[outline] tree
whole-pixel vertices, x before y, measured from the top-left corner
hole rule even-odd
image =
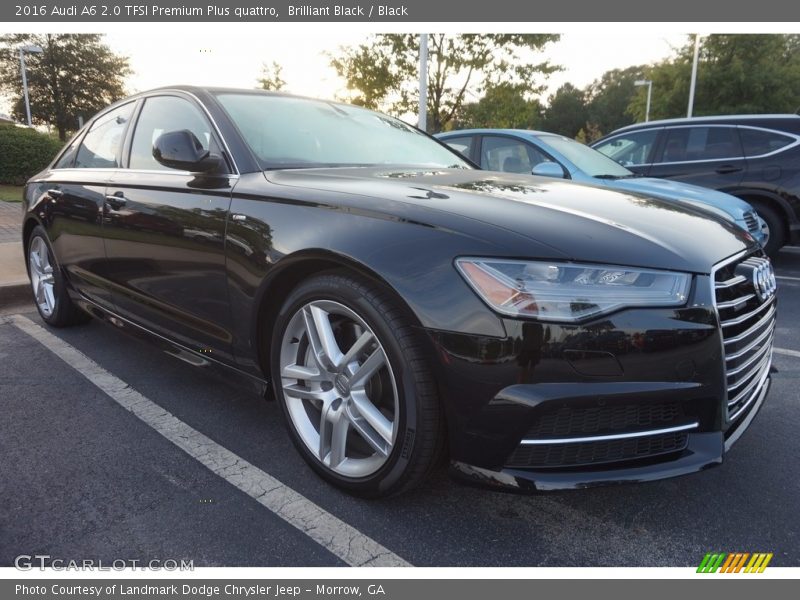
[[[61,140],[65,140],[68,132],[77,128],[79,117],[87,118],[111,103],[125,96],[124,80],[131,72],[127,58],[114,53],[101,41],[103,36],[95,34],[10,34],[0,36],[0,42],[4,47],[0,52],[0,88],[12,96],[14,115],[22,121],[25,117],[25,109],[22,91],[18,47],[25,45],[39,45],[44,51],[40,54],[30,54],[26,56],[28,83],[32,121],[36,124],[47,124],[55,127]]]
[[[601,136],[622,127],[634,123],[634,118],[628,109],[632,100],[637,93],[646,93],[646,88],[637,88],[633,82],[643,78],[644,66],[640,65],[621,69],[615,69],[605,72],[600,79],[594,81],[585,91],[587,102],[588,120],[592,127],[586,129],[587,141],[593,141],[592,135]]]
[[[751,35],[712,35],[702,41],[702,71],[698,71],[698,86],[695,104],[697,114],[742,113],[795,112],[800,104],[800,35]]]
[[[590,121],[586,124],[585,128],[583,128],[576,134],[575,139],[584,144],[589,144],[603,136],[603,134],[596,124]]]
[[[645,69],[644,78],[652,81],[652,91],[650,115],[650,119],[656,119],[682,117],[686,114],[690,83],[692,55],[681,50],[677,56],[660,62]],[[646,105],[646,93],[632,95],[628,110],[636,122],[641,122],[645,121]]]
[[[477,102],[465,104],[456,120],[456,128],[480,128],[484,127],[505,128],[536,129],[541,128],[542,116],[542,104],[536,99],[526,99],[525,94],[526,90],[520,85],[502,83],[497,85],[487,88],[482,98]]]
[[[800,35],[754,34],[715,35],[702,39],[693,112],[695,116],[721,114],[794,113],[800,106]],[[675,56],[646,69],[645,77],[653,81],[653,98],[651,108],[651,118],[684,117],[687,110],[694,42],[691,36],[685,45],[677,51]],[[638,120],[644,120],[645,104],[644,96],[636,96],[629,107]]]
[[[274,60],[271,65],[263,64],[262,67],[262,77],[258,79],[260,89],[272,91],[279,91],[285,89],[286,81],[282,79],[282,66]]]
[[[35,130],[0,122],[0,184],[22,185],[31,177],[45,168],[64,145],[53,137]]]
[[[479,94],[496,85],[509,84],[522,86],[530,95],[542,92],[544,79],[558,68],[545,61],[541,62],[534,60],[536,54],[549,43],[558,40],[560,36],[547,34],[454,35],[450,34],[430,34],[429,38],[428,81],[428,99],[429,129],[433,132],[441,131],[459,115],[469,93]],[[365,43],[353,48],[340,48],[340,55],[331,58],[331,63],[338,75],[344,78],[350,94],[348,101],[375,109],[383,109],[398,115],[417,113],[418,86],[419,38],[413,34],[381,34],[373,36]]]
[[[560,134],[574,139],[586,126],[588,116],[584,92],[569,83],[564,83],[549,99],[549,104],[544,113],[543,127],[546,131]]]

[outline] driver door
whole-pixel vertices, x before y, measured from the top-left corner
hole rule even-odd
[[[137,116],[125,167],[115,173],[108,185],[105,199],[107,215],[105,233],[109,277],[113,285],[113,300],[119,314],[191,349],[227,362],[231,361],[231,317],[228,299],[224,249],[226,224],[235,177],[229,172],[198,174],[168,168],[154,160],[152,149],[155,141],[163,132],[189,130],[211,151],[219,153],[215,130],[202,110],[192,98],[176,95],[159,95],[146,98]]]

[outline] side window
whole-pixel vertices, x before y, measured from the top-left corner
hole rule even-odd
[[[778,133],[779,132],[740,127],[739,132],[744,151],[745,157],[754,157],[774,152],[794,142],[795,138]]]
[[[593,148],[624,166],[649,164],[652,150],[658,136],[660,129],[650,129],[646,130],[621,134]]]
[[[133,111],[134,103],[130,102],[104,115],[93,124],[83,140],[77,152],[74,167],[79,168],[115,168],[120,166],[120,159],[122,143],[127,124]]]
[[[471,155],[472,149],[475,138],[470,136],[460,137],[448,138],[447,140],[443,140],[448,146],[470,159]]]
[[[481,168],[494,171],[530,174],[534,166],[549,159],[542,153],[521,141],[514,139],[502,137],[485,136],[482,143],[481,160]]]
[[[668,131],[661,162],[674,162],[734,158],[742,157],[742,151],[735,129],[731,127],[679,127]]]
[[[73,167],[78,147],[78,138],[76,135],[76,139],[72,141],[56,163],[53,168],[58,169],[69,168]]]
[[[186,99],[174,96],[158,96],[147,98],[141,111],[136,124],[132,142],[129,168],[134,169],[161,170],[171,170],[156,161],[152,153],[153,146],[158,137],[166,132],[188,130],[194,134],[206,150],[218,151],[213,141],[211,125],[198,107]]]

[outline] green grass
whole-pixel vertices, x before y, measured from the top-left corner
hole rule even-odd
[[[13,202],[20,202],[22,197],[23,186],[0,185],[0,200],[4,201]]]

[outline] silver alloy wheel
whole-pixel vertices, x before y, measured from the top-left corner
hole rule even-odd
[[[329,300],[317,300],[304,305],[291,317],[281,340],[280,362],[281,382],[288,414],[300,438],[321,463],[339,475],[356,478],[370,476],[385,464],[396,442],[398,426],[399,400],[394,375],[386,354],[376,335],[361,317],[343,305]]]
[[[31,243],[28,260],[32,287],[34,292],[35,299],[40,310],[45,317],[50,317],[55,309],[55,283],[53,269],[50,263],[47,245],[41,237],[36,236]]]
[[[769,242],[770,234],[770,228],[765,219],[759,217],[761,224],[761,233],[763,234],[764,238],[762,243],[762,247],[766,247]]]

